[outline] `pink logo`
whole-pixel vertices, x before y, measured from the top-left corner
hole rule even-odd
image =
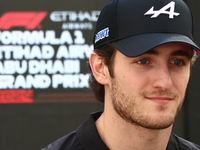
[[[48,12],[43,11],[39,12],[33,11],[29,11],[27,12],[8,12],[4,14],[3,15],[0,19],[0,29],[7,30],[13,27],[25,27],[25,29],[31,30],[36,29],[43,19],[46,17],[47,13]]]

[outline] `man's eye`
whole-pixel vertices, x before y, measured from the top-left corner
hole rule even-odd
[[[180,65],[183,63],[181,60],[174,60],[172,63],[175,65],[179,66]]]
[[[138,63],[141,64],[147,64],[149,61],[146,59],[141,59],[143,60],[139,60]]]

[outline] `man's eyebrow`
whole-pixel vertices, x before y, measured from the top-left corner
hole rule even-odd
[[[193,58],[192,57],[192,53],[190,52],[191,53],[181,50],[179,50],[174,52],[173,51],[172,56],[184,56],[188,58],[189,59]]]
[[[187,52],[182,50],[179,50],[174,52],[170,55],[175,56],[184,56],[188,58],[189,59],[193,58],[192,57],[192,53],[191,52]],[[153,49],[150,50],[143,54],[157,55],[159,55],[159,52]]]
[[[145,54],[158,55],[160,54],[156,51],[157,50],[152,49],[150,50],[143,54]]]

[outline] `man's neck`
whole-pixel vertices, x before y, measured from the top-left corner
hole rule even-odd
[[[109,111],[109,112],[105,109],[103,113],[100,117],[96,122],[97,129],[102,139],[109,149],[114,150],[120,149],[121,150],[142,150],[146,149],[151,150],[165,150],[167,146],[171,132],[172,128],[172,125],[168,128],[160,130],[155,130],[143,128],[143,127],[126,122],[113,111]]]

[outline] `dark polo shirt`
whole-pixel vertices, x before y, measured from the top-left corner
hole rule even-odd
[[[40,150],[109,150],[109,148],[105,145],[100,136],[95,125],[95,121],[99,118],[102,112],[98,112],[90,115],[82,125],[75,131],[69,134],[68,134],[61,138],[50,144],[45,148]],[[183,139],[172,133],[169,140],[168,145],[166,150],[200,150],[200,146]]]

